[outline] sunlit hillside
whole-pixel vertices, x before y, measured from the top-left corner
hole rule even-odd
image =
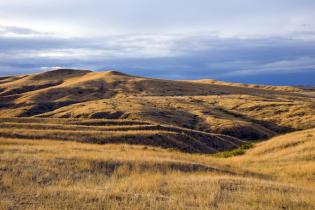
[[[254,148],[248,150],[244,155],[230,158],[220,158],[215,156],[191,154],[184,153],[145,146],[134,146],[123,144],[99,145],[58,141],[0,138],[0,166],[1,172],[0,193],[0,208],[5,209],[121,209],[288,209],[314,209],[315,177],[314,159],[315,153],[315,134],[314,129],[276,137],[268,141],[257,144]]]
[[[193,209],[310,209],[315,209],[315,106],[314,89],[309,87],[283,87],[230,83],[212,80],[177,81],[137,77],[114,71],[98,72],[83,70],[60,69],[36,74],[0,78],[0,209]]]
[[[70,118],[111,119],[137,120],[166,125],[174,126],[212,133],[224,134],[241,139],[251,140],[266,139],[278,134],[290,131],[315,127],[315,114],[314,107],[315,99],[311,94],[312,90],[305,90],[301,88],[246,85],[220,82],[211,80],[189,81],[176,81],[145,78],[132,76],[113,71],[101,72],[82,71],[62,69],[38,74],[13,77],[5,77],[0,80],[0,117],[39,117]]]

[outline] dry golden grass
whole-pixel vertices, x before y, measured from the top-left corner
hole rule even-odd
[[[303,89],[298,87],[284,86],[275,86],[265,85],[247,84],[235,83],[219,81],[211,79],[205,79],[201,80],[196,80],[194,81],[198,83],[211,84],[222,85],[229,86],[242,87],[249,88],[253,88],[266,90],[270,90],[288,92],[302,92],[303,90]]]
[[[33,75],[28,75],[3,79],[0,84],[0,117],[51,117],[124,119],[143,120],[158,124],[165,124],[198,130],[207,132],[224,134],[247,140],[267,139],[277,134],[294,130],[315,128],[315,99],[309,92],[300,88],[290,87],[280,87],[236,84],[210,80],[192,81],[178,81],[164,80],[136,77],[116,72],[100,72],[65,70],[57,70]]]
[[[152,124],[144,121],[116,120],[88,120],[41,118],[0,118],[0,136],[10,138],[20,138],[35,139],[39,140],[44,139],[71,141],[94,143],[98,144],[115,143],[136,144],[147,145],[180,150],[185,152],[200,153],[212,153],[234,149],[245,143],[244,141],[229,136],[217,134],[212,134],[204,132],[172,126]]]
[[[207,155],[188,154],[149,147],[125,145],[95,145],[70,142],[61,142],[44,140],[40,141],[17,139],[0,138],[0,208],[5,209],[149,209],[314,209],[315,205],[314,192],[314,167],[306,168],[307,164],[311,166],[315,153],[314,142],[314,129],[278,137],[258,145],[243,156],[225,159]]]
[[[285,180],[288,182],[298,183],[301,185],[315,189],[315,129],[301,131],[277,137],[262,143],[256,144],[254,149],[247,152],[246,156],[235,157],[235,164],[239,164],[239,167],[267,174],[273,174],[277,176],[279,180]]]
[[[105,72],[78,71],[64,69],[31,75],[0,78],[0,209],[260,209],[315,209],[315,129],[315,106],[314,89],[248,85],[209,80],[191,81],[173,81],[136,77],[113,71]],[[249,141],[254,142],[254,147],[246,151],[244,155],[227,158],[209,154],[238,148]],[[255,143],[259,140],[272,138],[266,142]],[[284,135],[279,135],[297,130],[304,130]]]

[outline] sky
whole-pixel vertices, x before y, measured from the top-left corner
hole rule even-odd
[[[34,73],[59,68],[89,69],[97,71],[116,70],[135,75],[167,79],[203,79],[207,78],[235,82],[280,85],[315,85],[315,0],[199,0],[87,0],[0,0],[0,76]]]

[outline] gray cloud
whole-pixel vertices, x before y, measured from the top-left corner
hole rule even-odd
[[[6,74],[27,73],[57,66],[99,70],[110,69],[116,69],[139,75],[178,79],[189,79],[208,78],[227,79],[241,77],[267,75],[300,73],[315,73],[315,40],[301,38],[291,39],[280,37],[256,38],[222,38],[211,32],[199,35],[194,33],[190,34],[171,33],[167,34],[144,34],[140,35],[134,34],[96,38],[65,38],[53,36],[29,37],[16,37],[0,36],[0,58],[0,74]]]
[[[107,69],[116,69],[139,75],[164,78],[181,79],[214,78],[233,81],[246,82],[293,84],[300,82],[311,83],[310,78],[315,75],[314,71],[315,49],[315,0],[264,0],[224,0],[220,1],[212,0],[202,0],[190,1],[174,0],[170,1],[164,0],[159,1],[141,0],[128,1],[120,0],[113,1],[109,0],[100,1],[96,0],[48,0],[44,1],[28,0],[11,0],[9,1],[0,1],[0,75],[27,73],[58,66],[63,67],[73,67],[98,70]],[[269,81],[267,75],[272,75],[275,80]]]
[[[27,28],[18,27],[12,26],[1,26],[0,24],[0,32],[2,35],[11,34],[21,34],[25,35],[37,33],[37,32],[31,29]]]

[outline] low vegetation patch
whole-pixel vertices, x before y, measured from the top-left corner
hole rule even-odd
[[[215,154],[216,157],[227,158],[235,156],[237,156],[245,154],[246,150],[250,149],[251,148],[255,146],[251,143],[247,143],[242,145],[241,144],[240,148],[235,149],[230,151],[226,151]]]

